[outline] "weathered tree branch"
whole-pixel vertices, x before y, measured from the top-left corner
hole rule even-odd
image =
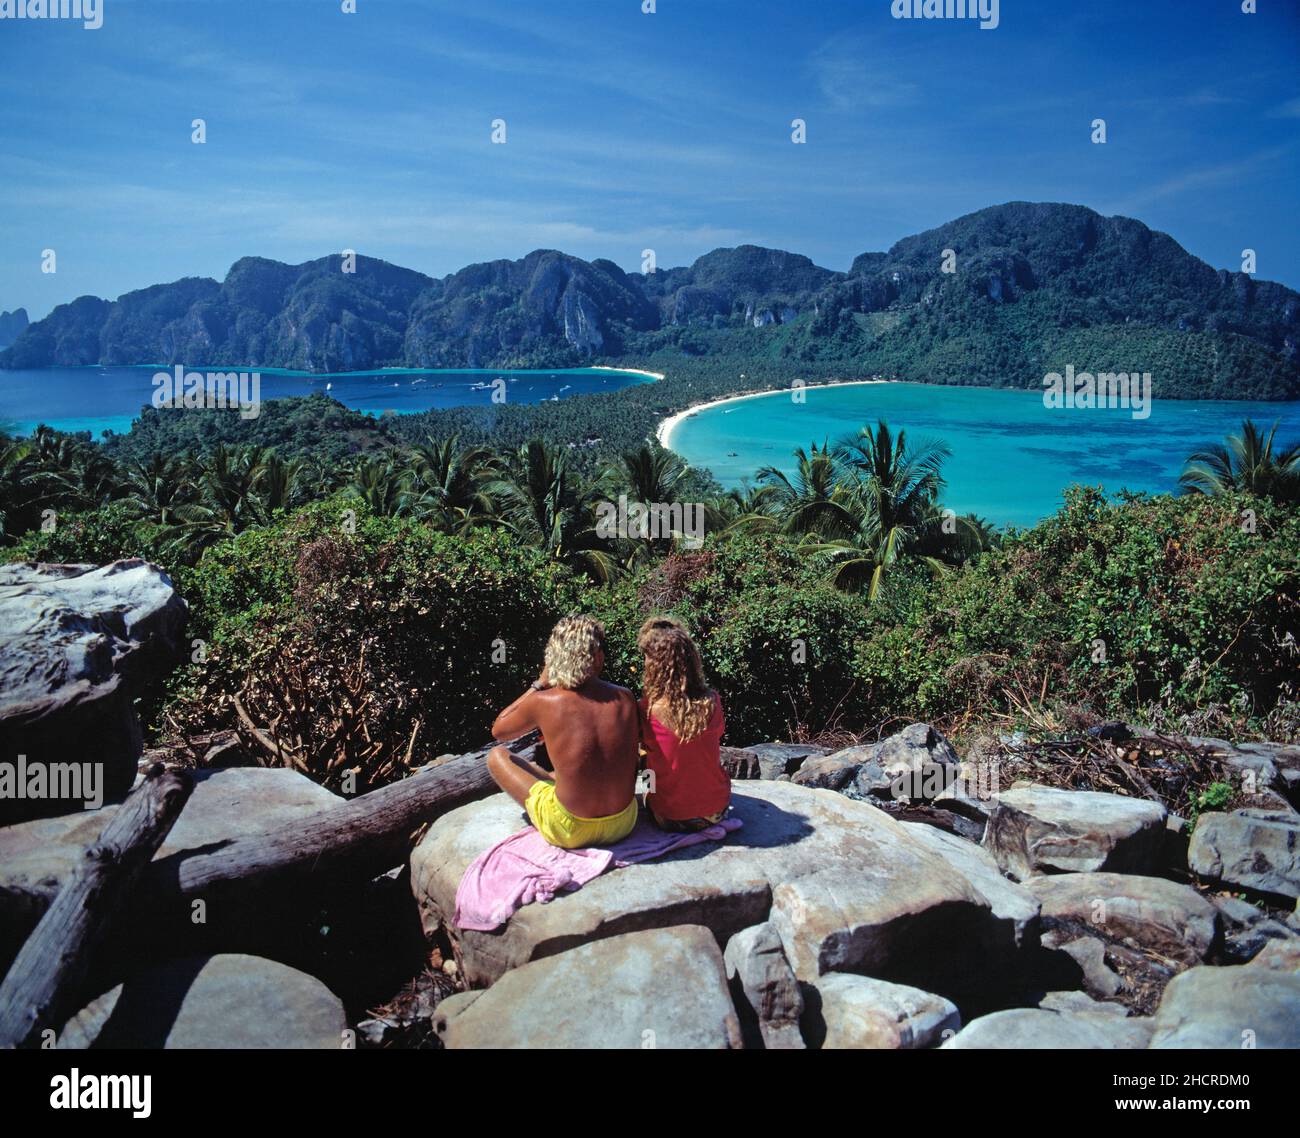
[[[0,987],[0,1046],[12,1048],[40,1044],[43,1031],[59,1027],[76,1008],[94,952],[123,908],[136,881],[155,854],[181,812],[194,786],[189,771],[154,764],[109,822],[97,842],[90,847],[23,946]]]

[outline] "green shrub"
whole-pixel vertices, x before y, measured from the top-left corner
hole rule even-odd
[[[1136,497],[1108,504],[1097,490],[1074,488],[1062,510],[964,571],[943,575],[930,590],[915,593],[900,623],[880,629],[860,650],[858,665],[878,696],[877,712],[940,716],[1014,705],[1025,695],[1044,703],[1069,703],[1100,715],[1188,716],[1209,705],[1237,708],[1242,722],[1290,698],[1297,657],[1287,632],[1295,627],[1300,577],[1300,515],[1248,497]],[[1254,513],[1254,533],[1243,527],[1243,510]]]
[[[206,661],[190,666],[178,681],[169,724],[179,733],[239,726],[238,705],[290,758],[330,785],[356,770],[358,789],[390,777],[405,766],[408,747],[414,764],[446,751],[463,751],[487,741],[492,720],[539,672],[545,639],[556,619],[577,606],[579,593],[571,574],[502,534],[483,532],[464,538],[437,533],[417,522],[366,515],[359,503],[339,498],[314,505],[272,526],[250,531],[208,551],[187,579],[197,634],[209,640]],[[356,510],[354,533],[344,525],[343,509]]]

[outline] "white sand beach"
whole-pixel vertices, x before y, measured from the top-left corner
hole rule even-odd
[[[601,365],[592,365],[590,370],[604,370],[613,371],[630,374],[638,374],[650,377],[657,380],[661,380],[665,378],[665,373],[659,373],[643,369],[631,368],[618,368]]]
[[[693,405],[662,420],[656,428],[656,437],[663,448],[671,450],[671,440],[673,432],[680,423],[692,415],[704,410],[744,400],[766,397],[790,395],[794,388],[778,388],[770,390],[741,394]],[[826,387],[871,385],[895,382],[891,380],[879,378],[860,380],[836,380],[805,384],[803,390]]]

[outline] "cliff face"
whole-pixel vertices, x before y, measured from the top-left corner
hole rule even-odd
[[[11,344],[25,331],[29,324],[29,319],[25,308],[20,307],[12,312],[0,312],[0,348],[6,347]]]
[[[1279,284],[1213,268],[1186,252],[1170,237],[1129,218],[1106,218],[1084,207],[1050,203],[1010,203],[980,211],[856,258],[848,274],[825,270],[801,255],[749,245],[712,251],[691,265],[631,276],[609,260],[586,261],[552,250],[470,266],[439,280],[371,258],[357,257],[350,273],[337,255],[294,266],[254,257],[237,261],[223,282],[194,277],[129,293],[112,302],[84,296],[25,329],[0,357],[4,367],[161,363],[250,365],[336,371],[394,366],[431,367],[565,366],[678,344],[676,330],[699,325],[722,335],[694,352],[734,351],[725,338],[747,328],[771,328],[770,340],[745,340],[745,351],[841,362],[862,370],[950,382],[1006,382],[1026,386],[1066,354],[1081,366],[1153,370],[1160,395],[1279,398],[1300,397],[1300,294]]]

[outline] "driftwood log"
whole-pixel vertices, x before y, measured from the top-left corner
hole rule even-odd
[[[45,1030],[56,1030],[77,1007],[96,947],[102,943],[136,883],[179,816],[194,786],[189,771],[154,764],[86,853],[23,946],[0,987],[0,1045],[7,1048],[40,1045]]]

